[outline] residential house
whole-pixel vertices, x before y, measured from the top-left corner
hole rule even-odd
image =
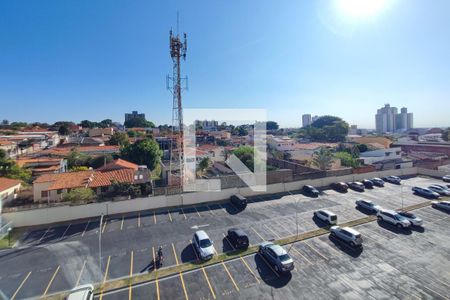
[[[385,149],[380,149],[372,151],[367,151],[360,154],[360,158],[362,162],[366,165],[371,164],[375,166],[377,170],[382,170],[397,169],[413,167],[413,160],[409,159],[402,158],[402,152],[400,147],[393,148]]]
[[[292,139],[286,136],[280,137],[279,136],[267,135],[267,143],[275,148],[276,150],[281,151],[292,151],[296,148],[295,147],[296,142]]]
[[[89,137],[107,136],[112,136],[114,133],[114,129],[112,128],[91,128],[93,129],[89,129],[88,133]]]
[[[18,146],[16,142],[11,141],[7,140],[0,140],[0,149],[4,150],[7,158],[13,158],[17,156],[19,152]]]
[[[62,200],[65,194],[76,188],[90,188],[98,195],[111,191],[114,182],[118,182],[134,184],[141,184],[151,182],[151,172],[144,166],[140,166],[137,170],[133,169],[121,169],[100,171],[96,170],[92,170],[55,174],[47,174],[39,176],[33,183],[33,193],[35,202],[57,202]]]
[[[138,170],[139,168],[139,166],[138,165],[122,159],[117,159],[95,170],[104,172],[116,170],[127,169]]]
[[[59,173],[63,173],[68,171],[67,160],[63,158],[49,157],[21,157],[16,160],[16,163],[21,167],[27,168],[31,169],[33,176],[38,176],[44,174]]]
[[[0,214],[2,205],[16,198],[20,190],[21,186],[21,181],[19,180],[2,177],[0,177]]]

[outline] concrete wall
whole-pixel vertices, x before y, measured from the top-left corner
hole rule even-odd
[[[214,192],[196,192],[172,195],[168,196],[163,195],[119,201],[113,201],[80,205],[52,207],[4,213],[3,216],[5,222],[13,221],[13,227],[19,227],[53,223],[63,221],[94,217],[98,216],[102,214],[107,215],[124,213],[143,210],[154,209],[184,205],[193,205],[206,202],[218,201],[227,199],[234,194],[239,193],[245,196],[257,195],[262,193],[253,192],[248,186],[242,188],[232,188]],[[267,193],[271,194],[302,189],[303,185],[310,184],[317,187],[324,187],[329,185],[334,182],[343,181],[345,182],[359,180],[366,178],[381,177],[391,175],[404,176],[411,175],[415,175],[419,172],[417,168],[410,168],[359,174],[354,174],[336,177],[328,177],[267,185]],[[438,171],[421,169],[422,174],[433,176],[437,176]]]
[[[434,170],[430,169],[418,168],[418,173],[424,175],[435,177],[439,177],[440,178],[446,175],[447,174],[445,170]]]

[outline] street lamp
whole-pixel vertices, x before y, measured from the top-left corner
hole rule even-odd
[[[10,226],[7,231],[8,233],[8,247],[10,247],[10,243],[11,235],[12,228]]]

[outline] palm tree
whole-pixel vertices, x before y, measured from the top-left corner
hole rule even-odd
[[[330,169],[333,159],[333,155],[330,150],[325,147],[321,147],[319,151],[315,153],[313,157],[312,164],[317,167],[321,170],[324,171]]]

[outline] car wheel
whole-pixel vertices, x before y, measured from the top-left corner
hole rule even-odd
[[[432,204],[432,207],[434,208],[438,207],[434,204]]]
[[[382,217],[380,216],[377,217],[378,221],[382,221]]]
[[[397,226],[399,229],[403,229],[403,228],[402,224],[398,223]]]
[[[351,247],[356,247],[356,245],[353,241],[350,243]]]
[[[332,237],[336,237],[336,233],[335,232],[331,232],[330,234]]]

